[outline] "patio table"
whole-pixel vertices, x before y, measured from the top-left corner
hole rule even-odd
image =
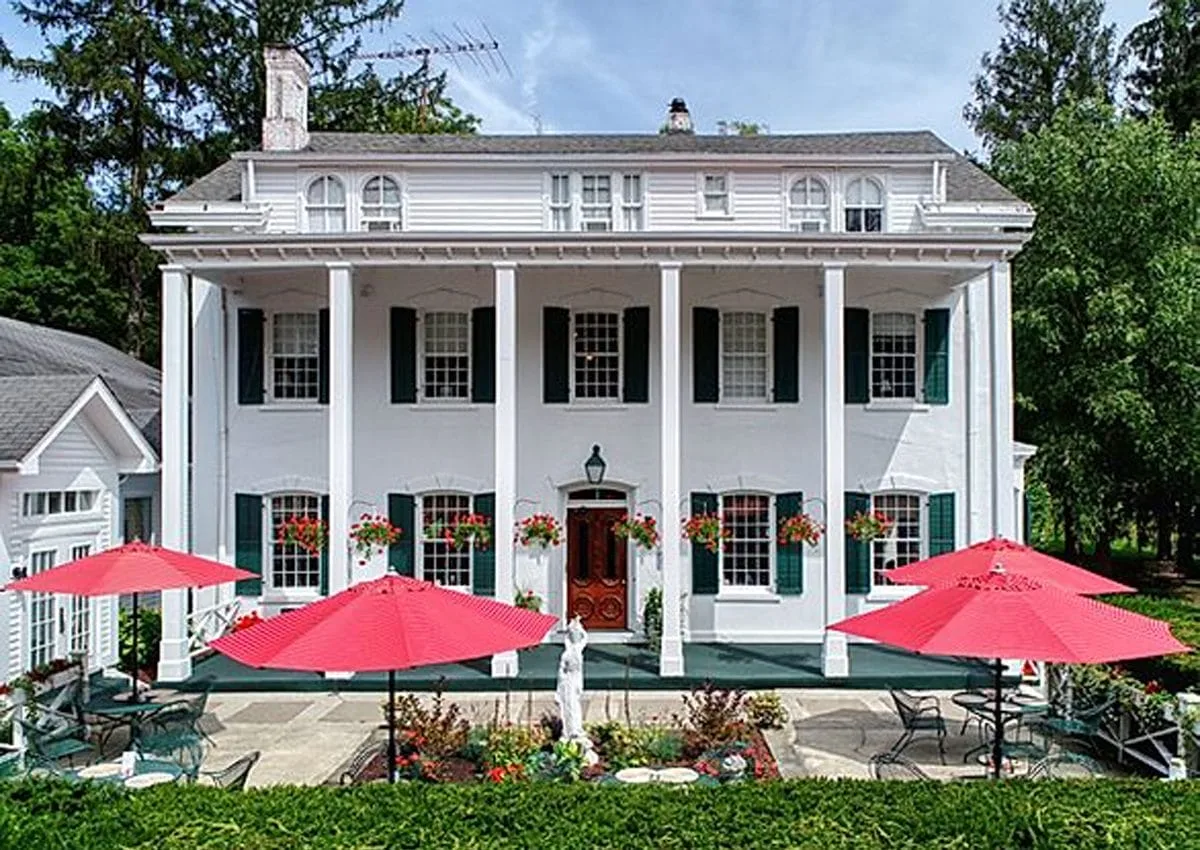
[[[952,696],[952,702],[967,711],[970,716],[980,721],[981,730],[984,723],[994,723],[997,708],[994,696],[989,694],[972,692],[966,692]],[[1020,724],[1028,714],[1039,713],[1044,709],[1042,705],[1006,696],[1000,701],[999,708],[1001,723],[1005,728],[1014,723]],[[984,743],[969,750],[963,757],[964,764],[974,756],[990,748],[991,743]],[[1021,750],[1023,754],[1028,754],[1031,745],[1014,743],[1005,747],[1005,754],[1009,755],[1009,750]]]
[[[130,730],[130,741],[136,740],[143,718],[163,707],[162,703],[156,702],[146,695],[136,701],[111,695],[104,695],[91,700],[82,707],[83,713],[102,719],[106,728],[101,734],[101,745],[108,740],[114,730],[127,725]]]
[[[121,764],[120,760],[99,763],[68,773],[69,778],[84,781],[95,781],[123,785],[130,788],[148,787],[152,785],[178,781],[184,774],[182,767],[172,762],[158,759],[137,758],[134,763],[134,773],[132,777],[124,777],[120,776]]]

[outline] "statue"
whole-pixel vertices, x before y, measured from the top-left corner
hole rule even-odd
[[[594,764],[598,761],[593,746],[584,729],[582,700],[584,687],[583,666],[584,662],[583,653],[587,643],[587,635],[578,616],[569,622],[564,648],[560,660],[555,697],[562,722],[562,740],[579,743],[582,747],[587,764]]]

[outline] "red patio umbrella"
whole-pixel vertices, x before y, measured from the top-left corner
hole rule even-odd
[[[954,585],[931,588],[887,607],[843,620],[830,628],[923,654],[994,659],[996,699],[993,757],[995,775],[999,777],[1003,738],[1000,706],[1002,658],[1024,658],[1061,663],[1098,663],[1192,651],[1173,637],[1166,623],[1087,598],[1066,592],[1021,575],[1010,574],[996,566],[988,574],[963,576]]]
[[[388,780],[395,780],[396,745],[394,715],[395,670],[467,660],[539,644],[558,618],[390,573],[381,578],[359,584],[330,597],[210,642],[211,648],[252,667],[308,671],[387,672],[389,699]]]
[[[253,573],[193,555],[135,541],[9,583],[3,590],[70,594],[80,596],[99,596],[132,594],[132,637],[135,650],[132,701],[137,699],[136,651],[138,634],[138,593],[194,587],[202,587],[258,577]]]
[[[1085,595],[1136,592],[1132,588],[1040,552],[1028,546],[1004,538],[996,537],[959,550],[939,555],[888,571],[888,580],[897,584],[930,586],[953,585],[963,576],[985,576],[996,566],[1002,566],[1007,573],[1024,576],[1067,592]]]

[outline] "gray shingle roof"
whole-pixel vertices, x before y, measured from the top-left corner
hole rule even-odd
[[[1019,198],[966,157],[960,154],[948,166],[946,174],[946,195],[948,201],[979,201],[1018,202]]]
[[[11,460],[21,458],[62,414],[95,377],[102,377],[131,418],[157,451],[159,444],[160,377],[158,370],[95,339],[67,332],[0,317],[0,380],[5,383],[5,394],[0,402],[0,459]],[[29,443],[25,436],[28,430],[42,428]],[[63,403],[63,397],[71,387],[75,388],[73,395]],[[29,414],[30,408],[36,408],[38,415]],[[42,427],[46,417],[50,420]]]
[[[242,168],[240,163],[231,159],[195,181],[170,198],[171,201],[224,201],[240,199],[241,189]]]

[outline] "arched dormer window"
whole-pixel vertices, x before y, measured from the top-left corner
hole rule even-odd
[[[367,231],[397,231],[401,229],[402,215],[401,193],[399,183],[393,178],[383,175],[377,175],[368,179],[364,185],[361,203],[361,212],[362,228]]]
[[[788,229],[798,232],[823,232],[829,230],[829,196],[826,184],[818,178],[806,176],[797,178],[790,186],[788,198]]]
[[[845,231],[850,232],[883,232],[883,191],[881,186],[876,180],[864,177],[855,179],[847,184],[845,195]]]
[[[306,228],[308,232],[321,233],[344,232],[346,228],[346,194],[344,185],[338,177],[326,175],[315,179],[308,185],[305,195]]]

